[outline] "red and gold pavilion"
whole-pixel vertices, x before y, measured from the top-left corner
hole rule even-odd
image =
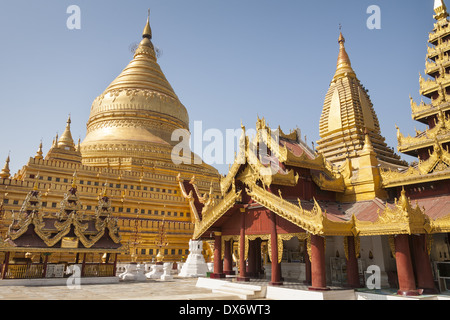
[[[194,239],[214,241],[214,272],[211,277],[220,278],[233,273],[233,258],[237,260],[239,282],[261,275],[263,267],[271,272],[271,285],[282,285],[284,279],[291,277],[292,264],[298,263],[297,268],[304,268],[295,277],[310,284],[311,290],[326,290],[332,285],[360,288],[369,275],[366,271],[368,266],[377,265],[380,269],[382,285],[398,288],[398,294],[409,295],[446,290],[449,276],[450,188],[450,121],[450,84],[449,77],[450,27],[446,7],[442,1],[435,1],[436,22],[430,35],[426,66],[427,80],[420,77],[420,93],[432,103],[411,103],[413,119],[426,124],[430,127],[412,137],[405,137],[398,130],[398,152],[418,156],[418,161],[408,165],[385,143],[374,108],[366,90],[356,76],[345,48],[345,38],[340,34],[337,68],[326,96],[320,121],[320,137],[316,151],[309,148],[301,138],[298,130],[286,134],[279,128],[273,131],[263,118],[256,121],[256,137],[249,139],[243,126],[239,150],[229,172],[220,181],[222,197],[217,197],[212,191],[203,195],[199,192],[194,179],[190,181],[178,179],[183,196],[189,201],[191,212],[195,219]],[[271,263],[263,265],[267,258]]]

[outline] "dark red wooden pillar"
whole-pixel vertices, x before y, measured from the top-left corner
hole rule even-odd
[[[219,278],[223,278],[226,276],[223,272],[223,266],[221,256],[221,248],[222,236],[221,232],[214,232],[215,241],[214,244],[214,271],[211,275],[210,273],[210,278],[216,279]]]
[[[397,268],[398,280],[399,286],[398,295],[405,295],[415,296],[420,294],[416,288],[415,280],[411,258],[408,236],[409,235],[404,234],[396,235],[394,239],[395,245],[396,264]]]
[[[304,244],[304,254],[305,272],[305,279],[304,284],[309,285],[311,285],[311,263],[307,248],[307,242],[305,239]]]
[[[2,270],[1,279],[5,279],[8,269],[10,257],[10,252],[6,252],[5,256]]]
[[[256,268],[257,276],[259,277],[262,272],[263,272],[262,267],[261,247],[261,242],[262,242],[260,238],[258,238],[255,240],[256,262]]]
[[[326,286],[326,274],[324,242],[324,238],[320,236],[316,235],[311,235],[311,287],[309,287],[310,290],[314,290],[321,291],[330,290]]]
[[[248,256],[248,266],[247,273],[248,271],[248,276],[253,277],[257,276],[256,271],[256,244],[254,240],[253,241],[249,241]]]
[[[278,247],[277,224],[277,220],[275,212],[269,212],[271,235],[270,233],[271,241],[271,266],[272,272],[270,285],[274,286],[278,286],[283,284],[281,280],[281,265],[278,261]]]
[[[245,249],[245,221],[246,211],[245,207],[240,209],[241,215],[241,221],[240,236],[239,265],[239,276],[237,277],[237,281],[249,281],[249,277],[247,277],[246,270]]]
[[[87,253],[84,253],[83,256],[81,271],[81,277],[84,277],[85,270],[85,266]]]
[[[116,274],[117,269],[117,265],[118,253],[115,253],[115,255],[113,267],[113,272],[112,276],[115,276]]]
[[[224,244],[224,254],[223,271],[225,275],[234,275],[235,273],[233,270],[232,250],[232,240],[228,241],[225,241]]]
[[[423,293],[430,294],[434,294],[439,293],[435,285],[432,272],[431,264],[427,249],[426,240],[429,235],[422,234],[420,235],[411,235],[414,253],[414,261],[417,279],[417,284],[418,288],[423,289]]]
[[[44,257],[43,268],[42,278],[46,278],[47,269],[48,261],[49,253],[44,253]]]
[[[356,256],[355,243],[355,239],[353,236],[349,236],[348,238],[347,236],[347,250],[348,254],[347,261],[347,285],[352,288],[360,288],[361,286],[359,277],[358,266],[358,262]]]

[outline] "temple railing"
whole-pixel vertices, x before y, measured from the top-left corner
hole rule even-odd
[[[9,264],[8,267],[5,277],[7,279],[29,279],[42,278],[43,276],[44,264]]]
[[[85,266],[83,274],[84,277],[108,277],[115,276],[114,268],[114,264],[94,263],[86,263]]]
[[[63,278],[72,275],[73,269],[71,273],[69,270],[72,265],[55,264],[33,263],[31,264],[6,264],[0,265],[0,270],[6,267],[6,272],[4,272],[4,279],[28,279],[51,278]],[[82,277],[111,277],[115,276],[115,265],[112,263],[85,263],[84,267],[83,269],[82,264],[72,264],[79,267],[78,275]],[[77,270],[73,274],[77,277]]]

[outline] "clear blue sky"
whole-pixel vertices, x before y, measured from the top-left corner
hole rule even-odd
[[[368,89],[388,145],[397,147],[395,123],[404,134],[414,134],[414,128],[423,129],[423,125],[412,121],[409,94],[419,103],[419,71],[423,74],[428,34],[433,28],[433,0],[410,1],[406,0],[330,0],[314,1],[292,0],[153,0],[146,1],[63,0],[2,0],[0,4],[0,113],[0,167],[10,151],[12,172],[17,172],[35,153],[42,138],[46,154],[56,133],[62,134],[69,112],[72,117],[72,136],[84,140],[91,104],[131,60],[130,45],[140,41],[147,14],[147,8],[151,8],[151,25],[153,32],[153,43],[164,51],[159,63],[178,96],[189,112],[192,127],[193,121],[202,120],[204,129],[217,128],[224,132],[228,128],[239,128],[241,120],[248,127],[254,127],[258,115],[265,118],[272,128],[279,126],[286,132],[299,126],[309,143],[319,140],[319,121],[326,92],[335,70],[338,51],[338,25],[342,24],[348,53],[360,81]],[[369,15],[365,12],[371,4],[381,7],[381,30],[370,30],[365,26]],[[68,30],[66,8],[77,4],[81,9],[81,30]],[[219,170],[226,173],[227,165]]]

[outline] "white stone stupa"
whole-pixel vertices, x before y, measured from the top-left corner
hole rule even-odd
[[[202,241],[198,240],[190,240],[189,244],[189,248],[190,252],[188,257],[185,263],[184,263],[178,276],[181,277],[206,277],[206,275],[209,270],[202,253],[203,245]]]

